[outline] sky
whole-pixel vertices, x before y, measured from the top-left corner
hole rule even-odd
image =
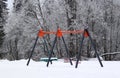
[[[120,4],[120,0],[114,0],[116,4]]]
[[[13,4],[14,0],[8,0],[7,2],[8,6],[6,7],[10,10],[8,11],[12,11]]]
[[[8,5],[7,7],[11,13],[13,6],[13,4],[14,0],[8,0],[7,3]],[[45,0],[40,0],[42,4]]]

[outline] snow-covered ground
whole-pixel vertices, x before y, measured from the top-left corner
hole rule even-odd
[[[111,61],[113,62],[107,61],[103,61],[103,63],[104,67],[100,67],[99,62],[97,61],[84,61],[80,62],[78,67],[76,70],[75,66],[75,62],[73,62],[74,64],[72,67],[69,63],[65,63],[62,61],[54,61],[52,65],[49,65],[49,67],[46,67],[46,62],[35,62],[31,60],[30,64],[28,65],[30,66],[26,66],[26,64],[27,60],[13,61],[12,62],[5,60],[1,60],[0,63],[0,78],[120,78],[120,73],[119,75],[120,69],[120,61]]]

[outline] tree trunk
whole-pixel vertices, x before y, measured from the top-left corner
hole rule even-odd
[[[111,11],[110,15],[111,13],[110,17],[111,15],[110,20],[110,52],[112,52],[113,46],[113,29],[114,23],[113,10],[113,1],[111,5],[112,5]],[[109,60],[111,60],[111,55],[109,55]]]
[[[119,47],[119,31],[120,19],[119,21],[120,17],[118,17],[117,26],[116,31],[115,35],[116,33],[116,39],[115,43],[116,41],[115,48],[115,52],[117,52]]]
[[[67,20],[67,25],[69,29],[67,30],[74,30],[74,26],[73,28],[74,24],[75,19],[76,21],[76,12],[77,8],[76,4],[76,0],[65,0],[69,8],[69,10],[68,8],[66,12]],[[75,49],[75,46],[73,42],[75,36],[72,34],[70,34],[69,37],[69,43],[68,41],[70,55],[72,58],[75,54],[75,51],[74,53]]]
[[[106,37],[107,39],[106,30],[104,28],[103,37],[103,45],[104,53],[105,53],[109,52],[107,50],[107,41]],[[104,59],[107,60],[108,58],[108,56],[104,56]]]

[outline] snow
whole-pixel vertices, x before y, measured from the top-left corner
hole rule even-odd
[[[103,63],[104,67],[100,67],[99,62],[97,61],[81,61],[79,64],[78,68],[75,68],[75,62],[73,62],[74,64],[74,66],[72,66],[68,63],[64,63],[63,61],[53,61],[53,64],[48,67],[46,67],[46,62],[36,62],[31,60],[30,64],[28,65],[30,66],[26,66],[26,64],[27,60],[13,61],[12,62],[5,60],[1,60],[0,63],[0,73],[1,73],[0,77],[3,78],[120,78],[119,74],[120,70],[120,61],[103,61]]]

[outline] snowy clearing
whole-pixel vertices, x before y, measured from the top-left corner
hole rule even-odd
[[[12,62],[5,60],[1,60],[0,63],[0,73],[1,73],[0,77],[3,78],[120,78],[119,71],[120,73],[120,61],[103,61],[103,63],[104,67],[100,67],[99,62],[97,61],[84,61],[80,62],[78,67],[76,70],[75,66],[75,62],[73,62],[74,64],[72,67],[69,63],[65,63],[62,61],[53,61],[53,64],[48,67],[46,67],[46,62],[35,62],[31,60],[30,64],[28,65],[30,66],[26,66],[27,60],[13,61]]]

